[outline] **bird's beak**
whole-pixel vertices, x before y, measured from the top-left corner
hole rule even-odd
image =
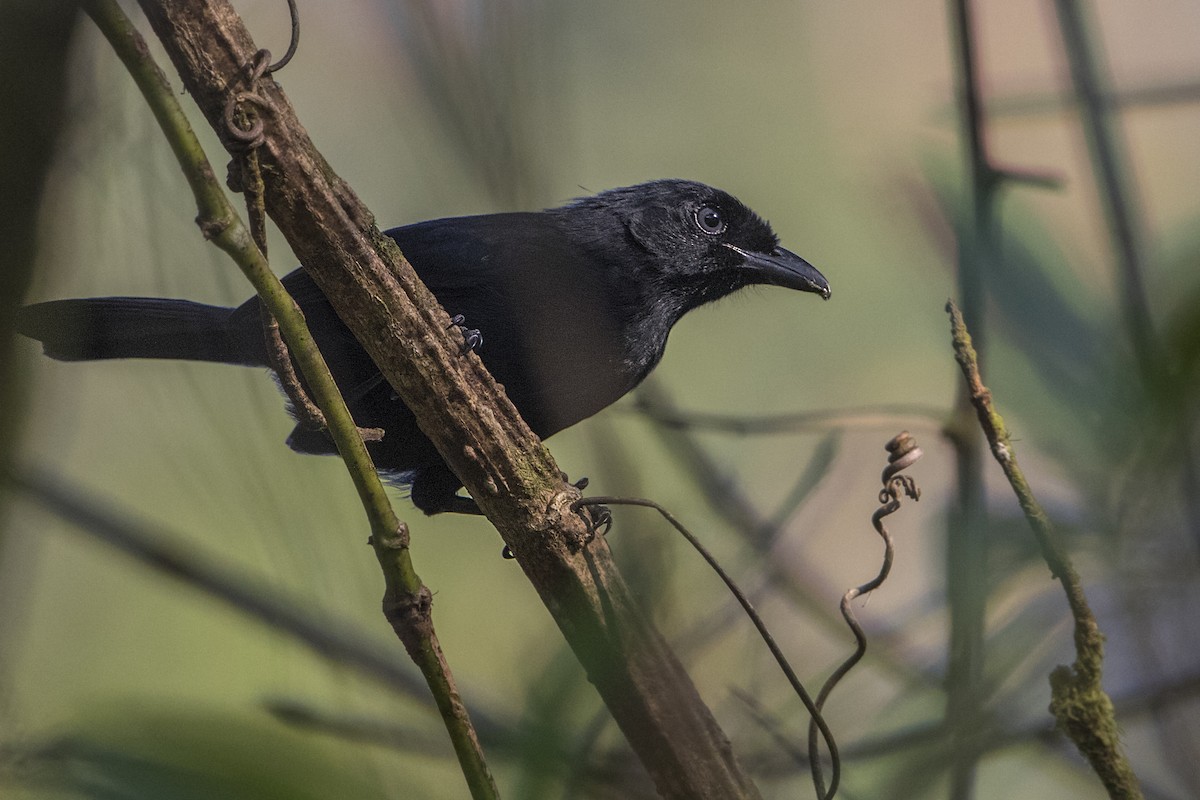
[[[799,256],[781,247],[777,247],[770,253],[760,253],[746,250],[726,242],[726,246],[742,256],[748,269],[755,274],[756,282],[816,293],[828,300],[832,294],[827,280],[817,269]]]

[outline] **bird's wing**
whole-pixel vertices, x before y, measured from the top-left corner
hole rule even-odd
[[[616,267],[604,254],[589,248],[563,228],[560,217],[545,213],[512,213],[426,222],[390,231],[427,286],[451,315],[463,314],[467,326],[481,330],[482,344],[476,351],[536,432],[545,437],[590,415],[619,398],[632,384],[624,363],[624,319],[619,315]]]
[[[477,352],[537,432],[544,436],[584,418],[623,394],[630,384],[620,368],[621,342],[619,326],[611,316],[611,278],[606,267],[565,234],[551,215],[539,213],[513,213],[427,221],[387,231],[449,314],[463,314],[467,326],[481,330],[483,341]],[[352,406],[380,384],[379,372],[306,272],[297,269],[283,280],[303,310],[338,383]],[[256,305],[253,317],[251,335],[261,338]]]
[[[539,271],[556,270],[575,255],[555,225],[540,213],[516,213],[432,220],[386,231],[396,241],[414,269],[451,315],[464,314],[468,326],[481,329],[487,349],[498,352],[507,347],[511,353],[524,314],[521,308],[537,301],[529,286],[544,283],[536,277]],[[303,311],[340,388],[351,403],[373,389],[382,380],[376,368],[311,277],[302,267],[284,276],[283,283]],[[266,363],[258,299],[253,297],[235,311],[230,322],[231,332],[255,363]]]

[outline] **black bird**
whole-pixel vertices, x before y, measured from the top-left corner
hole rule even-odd
[[[694,181],[662,180],[607,191],[538,213],[507,213],[426,221],[387,231],[446,310],[482,332],[479,355],[530,426],[543,439],[594,414],[636,387],[661,359],[671,327],[688,311],[751,284],[775,285],[830,296],[827,280],[809,263],[780,246],[769,224],[731,195]],[[52,301],[20,309],[18,331],[43,343],[46,355],[56,359],[173,358],[269,367],[257,296],[234,308],[210,306],[183,300],[117,297]],[[418,427],[413,417],[303,268],[282,279],[303,313],[358,426],[384,428],[383,440],[368,445],[376,466],[398,482],[410,484],[413,504],[428,514],[451,511],[478,513],[472,501],[457,494],[462,485]],[[336,450],[327,433],[297,426],[286,443],[300,453],[331,454]]]

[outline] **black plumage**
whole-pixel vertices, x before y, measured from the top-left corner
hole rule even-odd
[[[388,230],[423,281],[450,314],[460,315],[484,337],[478,353],[533,430],[543,439],[598,412],[634,388],[661,359],[671,327],[689,310],[751,284],[777,285],[830,297],[828,283],[813,266],[781,247],[769,225],[731,195],[696,182],[663,180],[608,191],[544,212],[499,214],[434,220]],[[20,309],[17,330],[44,343],[45,354],[61,360],[165,357],[268,367],[257,297],[233,309],[158,298],[95,298],[46,302]],[[461,485],[308,274],[299,268],[282,279],[302,310],[358,425],[385,429],[384,438],[368,446],[378,468],[411,485],[413,502],[426,513],[472,510],[474,504],[456,495]],[[297,426],[287,442],[295,451],[320,454],[336,452],[327,434]]]

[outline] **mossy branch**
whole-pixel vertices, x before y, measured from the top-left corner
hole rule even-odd
[[[1019,465],[1003,419],[993,406],[991,394],[982,381],[977,356],[961,313],[951,300],[945,307],[950,316],[955,357],[965,377],[967,391],[993,455],[1005,474],[1032,529],[1051,572],[1062,584],[1074,621],[1075,662],[1070,666],[1058,666],[1050,675],[1052,693],[1050,709],[1062,731],[1070,737],[1098,775],[1111,797],[1126,800],[1143,798],[1138,782],[1120,745],[1118,728],[1112,702],[1101,686],[1104,638],[1087,601],[1080,578]]]

